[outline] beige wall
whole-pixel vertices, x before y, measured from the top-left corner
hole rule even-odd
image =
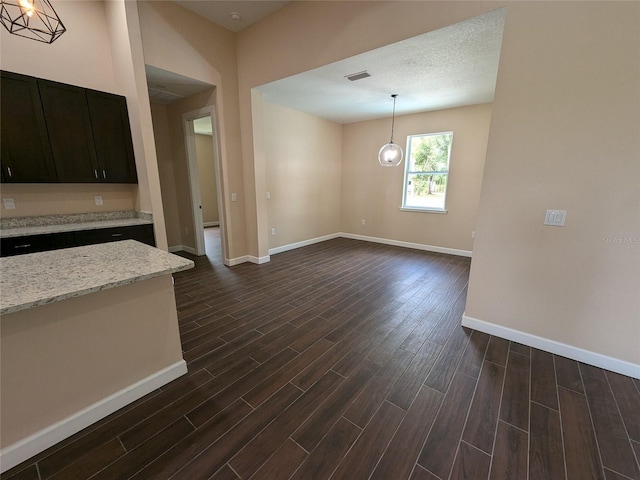
[[[4,28],[0,29],[0,69],[118,94],[124,94],[116,87],[108,28],[103,2],[93,1],[82,2],[60,2],[55,7],[68,29],[57,41],[50,45],[9,34]],[[2,217],[26,216],[134,209],[139,187],[130,185],[62,184],[39,185],[17,184],[2,184],[2,197],[15,198],[16,210],[2,210]],[[96,206],[93,198],[95,194],[103,196],[104,206]]]
[[[84,87],[119,94],[123,93],[116,87],[107,21],[103,1],[84,1],[80,2],[60,1],[55,4],[56,10],[68,30],[51,45],[10,34],[4,28],[0,29],[0,65],[2,69]]]
[[[379,147],[387,141],[390,126],[389,119],[354,123],[343,126],[305,113],[264,101],[261,120],[264,136],[267,188],[270,195],[268,206],[269,249],[340,232],[466,251],[473,249],[471,233],[475,228],[491,113],[491,105],[481,105],[396,117],[396,140],[404,147],[407,135],[454,131],[449,189],[447,197],[447,214],[401,211],[404,165],[394,169],[381,168],[376,160]],[[276,236],[271,235],[271,228],[276,228]]]
[[[63,420],[148,377],[182,360],[172,280],[170,274],[152,279],[2,316],[0,390],[1,448],[6,447]]]
[[[178,203],[174,173],[174,166],[172,154],[171,139],[167,107],[166,105],[151,103],[151,110],[160,181],[165,223],[166,225],[168,246],[174,246],[181,245],[182,240],[181,235],[182,227],[178,210]]]
[[[171,2],[142,1],[138,3],[145,61],[149,65],[215,85],[216,129],[219,141],[223,206],[228,224],[224,240],[228,258],[234,258],[246,254],[243,174],[241,162],[236,51],[234,34]],[[194,245],[192,234],[183,239],[183,245]],[[238,202],[230,202],[232,192],[237,194]],[[178,196],[181,189],[177,188]]]
[[[381,168],[377,159],[378,149],[388,141],[391,120],[387,119],[349,124],[344,127],[342,190],[342,232],[467,251],[471,251],[473,247],[471,233],[475,228],[491,113],[491,105],[478,105],[467,107],[396,117],[394,140],[406,151],[406,139],[408,135],[454,131],[450,165],[450,172],[446,203],[447,214],[401,211],[404,171],[406,160],[397,168]],[[360,224],[364,218],[366,225]]]
[[[640,364],[639,274],[638,157],[639,65],[638,2],[292,2],[274,14],[235,35],[170,2],[139,2],[139,12],[146,63],[216,85],[216,102],[225,201],[223,207],[229,222],[229,257],[266,255],[270,240],[267,169],[262,108],[251,88],[466,19],[506,4],[508,8],[479,211],[467,315],[486,321]],[[76,27],[77,37],[70,30],[51,46],[1,33],[2,68],[106,90],[116,86],[100,2],[60,2],[59,11]],[[568,217],[564,229],[541,226],[546,208],[567,209]],[[403,28],[370,28],[390,22]],[[228,202],[231,192],[238,193],[238,202]],[[142,129],[152,127],[142,118]]]
[[[157,162],[151,122],[151,117],[147,86],[139,18],[137,3],[124,0],[112,0],[104,3],[109,29],[116,87],[126,96],[129,113],[131,131],[136,162],[139,189],[136,204],[137,210],[154,212],[154,232],[158,248],[167,249],[167,244]]]
[[[256,140],[254,106],[252,99],[252,88],[382,46],[449,25],[502,6],[504,2],[397,2],[307,1],[293,2],[257,23],[241,31],[237,37],[239,101],[242,138],[242,161],[245,183],[247,227],[247,250],[251,255],[264,256],[268,252],[270,232],[266,195],[267,183],[263,152],[254,144]],[[402,28],[372,28],[372,25],[402,25]]]
[[[514,2],[508,9],[483,183],[466,314],[474,318],[640,365],[640,42],[640,4],[636,2]],[[546,209],[560,209],[568,211],[565,228],[542,226]]]
[[[640,363],[639,253],[638,144],[638,36],[638,2],[294,2],[238,34],[238,68],[245,191],[248,202],[256,207],[246,209],[248,252],[262,256],[268,248],[267,180],[262,139],[256,133],[255,109],[251,88],[422,33],[507,5],[506,24],[480,204],[467,314],[472,317],[631,362]],[[566,228],[542,227],[546,208],[568,209]],[[390,22],[403,25],[402,29],[375,29],[370,26]],[[274,58],[285,47],[287,53]]]
[[[270,235],[269,247],[273,248],[336,233],[340,230],[342,138],[342,126],[315,116],[270,103],[264,101],[264,136],[266,156],[267,188],[271,198],[268,202],[268,226],[276,229],[276,236]]]
[[[94,212],[101,212],[134,210],[136,206],[135,201],[138,186],[126,184],[99,184],[95,185],[77,184],[2,184],[2,198],[14,198],[16,209],[7,211],[2,204],[2,218],[16,217]],[[100,206],[95,205],[94,196],[101,196],[104,204]]]
[[[196,134],[195,137],[197,162],[203,221],[205,224],[213,222],[219,222],[218,205],[215,168],[213,139],[211,135]]]
[[[210,89],[204,92],[183,99],[168,105],[153,105],[152,110],[153,121],[160,174],[160,181],[163,199],[169,246],[176,246],[183,245],[188,247],[195,248],[195,238],[193,230],[193,218],[189,180],[189,174],[182,115],[201,108],[214,105],[216,96],[215,89]]]
[[[19,206],[29,204],[29,210],[1,211],[5,216],[72,213],[117,209],[121,209],[123,205],[155,214],[154,231],[159,248],[167,248],[153,139],[149,135],[151,124],[147,97],[136,4],[122,0],[106,2],[101,1],[61,2],[56,4],[57,12],[63,20],[67,30],[60,38],[50,45],[12,35],[1,29],[0,68],[11,71],[122,95],[127,99],[138,177],[138,186],[124,188],[93,184],[64,186],[58,185],[42,186],[14,185],[3,189],[3,196],[11,194]],[[102,195],[106,205],[99,208],[85,201],[95,195]]]

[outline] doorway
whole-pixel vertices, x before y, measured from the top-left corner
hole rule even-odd
[[[214,109],[211,105],[200,109],[182,114],[188,164],[190,193],[193,216],[193,227],[196,255],[209,257],[215,263],[225,263],[226,254],[223,240],[225,223],[222,202],[222,191]]]

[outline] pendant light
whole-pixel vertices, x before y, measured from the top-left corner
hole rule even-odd
[[[390,142],[382,147],[379,152],[378,157],[380,165],[388,167],[396,166],[400,165],[403,159],[403,151],[401,147],[393,142],[393,138],[395,118],[395,106],[397,94],[390,95],[393,99],[393,108],[391,132]]]
[[[0,0],[0,21],[7,31],[13,34],[38,41],[50,44],[62,35],[66,30],[60,19],[51,4],[49,0]]]

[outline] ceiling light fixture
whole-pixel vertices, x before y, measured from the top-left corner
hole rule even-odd
[[[379,152],[378,156],[379,164],[386,167],[399,166],[403,159],[403,151],[401,147],[393,142],[393,138],[395,118],[395,107],[397,94],[392,94],[393,102],[393,108],[391,132],[390,142],[382,147]]]
[[[234,11],[230,13],[230,16],[234,22],[240,22],[242,18],[240,14],[240,13]]]
[[[5,28],[11,33],[23,37],[50,44],[62,35],[66,30],[60,19],[51,4],[49,0],[1,0],[0,5],[0,21]]]

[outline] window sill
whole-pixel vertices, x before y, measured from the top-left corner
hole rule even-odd
[[[415,212],[423,213],[440,214],[447,214],[448,211],[444,209],[430,209],[426,208],[408,207],[400,207],[401,212],[402,211]]]

